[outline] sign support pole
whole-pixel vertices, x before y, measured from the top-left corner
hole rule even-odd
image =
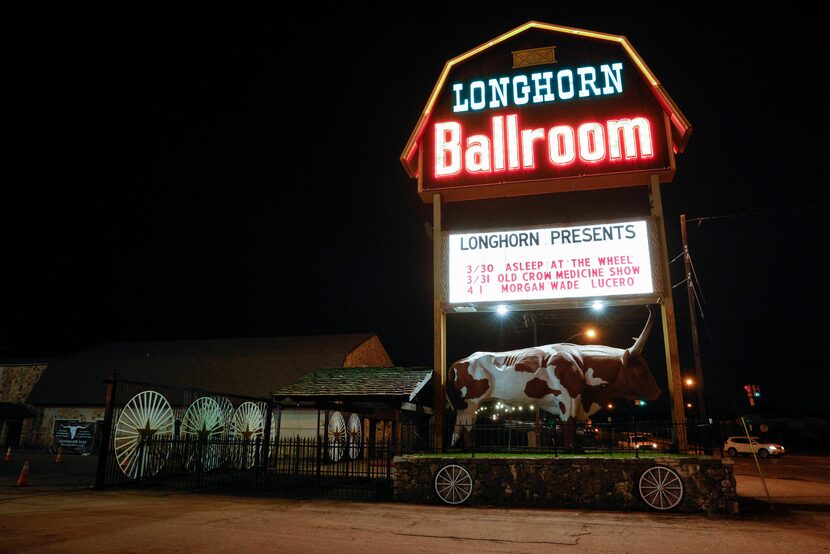
[[[661,311],[669,392],[672,408],[672,422],[675,429],[678,449],[682,452],[687,449],[687,434],[682,394],[682,388],[680,370],[679,351],[677,341],[676,328],[665,227],[663,215],[659,176],[651,175],[649,180],[650,188],[651,214],[655,221],[655,225],[657,229],[662,253],[660,262],[662,268],[664,293],[661,300]]]
[[[433,399],[434,447],[435,451],[443,451],[443,436],[445,417],[446,393],[446,374],[445,370],[446,362],[446,314],[441,299],[442,277],[442,235],[441,194],[433,194],[433,296],[434,330],[433,345],[434,349],[433,364],[433,375],[434,395]]]

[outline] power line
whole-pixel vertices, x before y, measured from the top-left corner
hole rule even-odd
[[[705,303],[705,299],[703,296],[702,289],[699,278],[698,278],[691,254],[689,254],[689,263],[691,267],[692,271],[693,281],[693,288],[695,285],[700,292],[700,298],[698,298],[699,304],[702,299]],[[697,298],[697,291],[696,296]]]
[[[830,208],[830,203],[825,203],[819,205],[789,208],[785,209],[756,211],[709,216],[705,216],[694,218],[687,218],[687,222],[698,222],[698,225],[705,221],[716,220],[731,219],[745,217],[752,217],[783,214],[808,210],[826,210]]]

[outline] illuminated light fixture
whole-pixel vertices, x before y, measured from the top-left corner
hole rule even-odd
[[[585,335],[589,338],[595,338],[597,334],[596,330],[592,328],[590,328],[586,330]]]
[[[596,311],[600,311],[604,309],[604,304],[602,301],[596,300],[592,302],[591,307],[592,309]]]
[[[614,407],[615,406],[611,403],[610,402],[607,406],[608,409],[613,409]]]
[[[456,306],[455,308],[454,306],[454,311],[458,313],[474,313],[478,310],[473,306]]]
[[[509,310],[509,308],[505,305],[499,305],[496,307],[496,311],[499,315],[503,316],[507,314]]]
[[[529,408],[531,411],[534,410],[534,406],[532,405],[531,404]]]
[[[518,407],[519,411],[522,411],[523,409],[523,407],[521,406]]]
[[[685,384],[688,386],[690,386],[694,384],[694,380],[690,377],[687,377],[685,380]]]
[[[692,403],[690,402],[686,404],[687,409],[688,408],[692,408]]]

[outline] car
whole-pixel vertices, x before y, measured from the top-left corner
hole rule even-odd
[[[624,437],[618,442],[619,446],[626,448],[641,450],[657,450],[658,445],[654,438],[648,435],[639,435],[631,435],[627,437]]]
[[[781,445],[776,443],[761,441],[759,437],[755,436],[747,438],[746,436],[733,436],[727,438],[723,446],[723,450],[729,457],[734,457],[740,454],[746,456],[754,452],[762,458],[766,458],[770,456],[779,457],[785,455],[785,448]]]

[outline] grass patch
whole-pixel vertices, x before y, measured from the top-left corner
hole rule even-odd
[[[556,459],[585,458],[618,459],[652,458],[661,457],[679,458],[696,457],[712,457],[705,455],[686,455],[671,453],[665,453],[653,452],[642,452],[638,455],[626,452],[591,452],[575,454],[567,453],[559,453],[555,455],[551,452],[540,453],[536,452],[458,452],[434,453],[406,454],[407,458],[422,459],[444,458],[463,459]]]

